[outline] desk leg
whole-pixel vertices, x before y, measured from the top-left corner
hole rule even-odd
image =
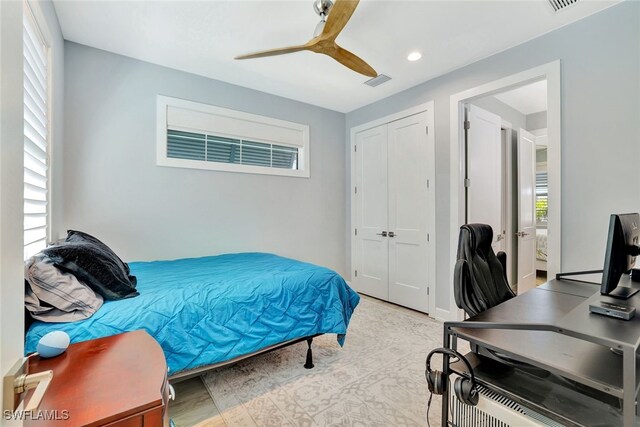
[[[442,396],[442,402],[441,427],[448,427],[449,398],[450,394],[447,386],[446,392]],[[451,337],[448,328],[445,326],[444,330],[443,347],[449,349],[451,344]],[[445,354],[443,356],[443,372],[448,379],[449,373],[449,355]]]
[[[623,353],[623,423],[624,427],[631,427],[635,426],[636,411],[635,404],[636,362],[636,356],[634,347],[629,346],[624,348]]]

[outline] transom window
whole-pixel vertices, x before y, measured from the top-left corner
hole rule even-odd
[[[304,125],[198,103],[158,95],[158,119],[157,164],[161,166],[180,167],[221,171],[305,177],[309,177],[309,127]]]

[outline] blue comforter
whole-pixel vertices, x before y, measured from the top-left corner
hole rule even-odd
[[[69,334],[73,343],[140,329],[144,329],[158,341],[163,349],[172,374],[201,366],[225,361],[284,341],[322,333],[337,333],[339,343],[343,344],[350,318],[360,298],[335,271],[314,265],[263,253],[242,253],[190,259],[130,263],[131,274],[137,276],[140,295],[134,298],[117,301],[108,301],[89,319],[72,323],[51,323],[35,322],[27,332],[25,350],[28,354],[35,351],[39,339],[48,332],[61,329]]]

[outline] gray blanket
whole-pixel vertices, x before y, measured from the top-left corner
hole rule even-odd
[[[103,305],[103,298],[81,282],[72,274],[62,272],[56,268],[51,260],[41,253],[25,261],[25,305],[33,318],[45,322],[71,322],[85,319],[93,315]]]

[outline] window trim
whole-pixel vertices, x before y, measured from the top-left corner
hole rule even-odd
[[[156,164],[159,166],[242,173],[310,178],[309,148],[309,126],[301,124],[215,106],[166,96],[157,95],[157,117]],[[298,170],[237,164],[221,163],[209,161],[171,158],[167,157],[167,133],[168,129],[167,112],[169,107],[187,109],[202,113],[206,113],[249,121],[272,126],[296,130],[302,133],[302,140],[300,146],[281,141],[257,138],[240,135],[231,135],[216,131],[216,136],[241,139],[249,139],[253,141],[298,148]],[[197,131],[195,129],[189,129],[172,126],[175,130]],[[211,130],[201,129],[201,133],[211,133]]]

